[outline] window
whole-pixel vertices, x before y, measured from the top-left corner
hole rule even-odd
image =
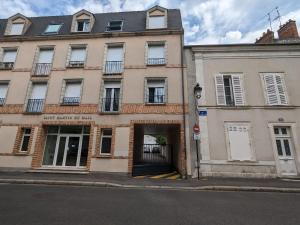
[[[217,105],[236,106],[240,106],[245,105],[244,95],[244,91],[242,79],[242,75],[241,74],[229,75],[225,75],[219,74],[221,75],[216,75],[215,79],[216,91]]]
[[[22,131],[22,138],[20,148],[20,152],[26,152],[28,151],[31,132],[31,128],[23,128]]]
[[[14,65],[16,59],[17,51],[16,49],[4,49],[3,53],[3,57],[2,61],[0,65],[0,69],[12,69]]]
[[[4,105],[5,103],[7,93],[8,87],[8,82],[0,82],[0,106]]]
[[[89,32],[90,30],[90,20],[77,20],[77,24],[76,31],[79,32]]]
[[[150,65],[156,65],[165,64],[165,45],[163,44],[149,44],[148,47],[148,55],[147,64]]]
[[[33,74],[38,76],[49,75],[52,67],[52,63],[54,51],[53,49],[40,49],[38,59],[34,67],[34,72]]]
[[[30,96],[27,102],[26,112],[33,113],[38,113],[42,112],[45,100],[47,88],[47,83],[35,83],[31,85],[33,86],[32,87]]]
[[[146,103],[155,104],[161,104],[166,102],[165,99],[165,80],[148,80],[147,83],[146,101],[145,101]]]
[[[148,28],[151,29],[156,29],[165,28],[165,16],[151,16],[149,17],[149,21]]]
[[[283,74],[276,73],[274,74],[263,74],[263,79],[265,91],[266,100],[268,105],[287,105],[288,103],[287,94],[284,79]]]
[[[86,59],[86,47],[71,47],[71,54],[69,62],[69,67],[83,67]]]
[[[24,27],[24,23],[13,23],[11,26],[10,36],[11,35],[21,35],[23,32]]]
[[[249,130],[250,128],[249,124],[240,124],[236,123],[238,124],[226,124],[227,138],[227,146],[229,153],[229,160],[237,160],[241,161],[254,160],[250,142],[250,134]]]
[[[107,53],[105,65],[105,69],[104,73],[107,74],[119,74],[123,72],[123,46],[108,46],[107,49]]]
[[[105,112],[117,112],[119,111],[120,95],[120,82],[105,82],[104,85],[104,96],[102,100],[102,111]]]
[[[101,136],[101,141],[100,154],[105,155],[110,155],[111,153],[112,136],[112,129],[102,129]]]
[[[292,155],[292,150],[291,152],[292,145],[292,141],[290,128],[288,127],[274,127],[274,131],[276,144],[278,156],[281,157],[291,157]]]
[[[57,34],[62,26],[62,24],[49,24],[44,32],[44,34]]]
[[[122,31],[123,21],[110,21],[107,27],[107,31]]]
[[[66,81],[65,91],[62,103],[64,104],[71,105],[77,105],[80,103],[81,89],[82,82],[80,81]]]

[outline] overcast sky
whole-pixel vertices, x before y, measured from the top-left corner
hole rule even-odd
[[[185,31],[185,42],[188,44],[210,44],[233,43],[253,43],[269,26],[266,14],[273,9],[278,6],[282,17],[282,21],[285,22],[289,19],[296,19],[300,25],[300,0],[0,0],[0,18],[7,18],[19,12],[27,16],[34,16],[55,15],[72,14],[83,8],[94,13],[140,10],[145,10],[157,4],[167,8],[180,8],[183,19],[183,23]],[[276,31],[279,25],[276,20],[273,24],[273,29]],[[272,19],[276,18],[277,14],[276,10],[271,13]]]

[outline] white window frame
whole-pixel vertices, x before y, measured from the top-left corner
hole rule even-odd
[[[43,33],[43,34],[48,35],[54,34],[58,34],[63,24],[48,24],[44,32]],[[57,31],[49,32],[46,31],[48,30],[50,26],[58,26]]]
[[[100,149],[100,155],[105,156],[111,156],[113,154],[112,151],[112,145],[113,129],[111,128],[102,128],[101,130],[101,134]],[[110,138],[111,140],[110,153],[102,153],[102,146],[103,138]],[[104,131],[107,130],[111,130],[111,135],[104,135]]]
[[[113,21],[109,21],[106,29],[106,32],[119,32],[123,30],[123,26],[124,22],[123,20],[111,20]],[[110,27],[111,22],[121,22],[120,29],[121,30],[110,30],[111,25]]]
[[[61,103],[63,105],[77,105],[81,104],[82,93],[83,85],[83,79],[65,79],[64,81],[63,79],[64,84],[62,92],[62,96]],[[75,104],[75,103],[73,104],[64,102],[64,98],[66,97],[65,94],[66,96],[67,85],[69,84],[73,84],[71,83],[76,83],[80,84],[80,92],[78,98],[79,96],[79,102]],[[75,96],[74,98],[76,98]]]
[[[162,29],[166,28],[166,15],[153,16],[149,15],[148,20],[148,29]],[[153,26],[153,23],[151,27],[151,19],[152,19],[154,18],[162,18],[163,20],[163,24],[160,25],[162,26]]]
[[[30,152],[30,148],[29,150],[30,145],[28,144],[30,144],[30,140],[33,129],[31,128],[27,128],[25,127],[21,129],[22,133],[22,139],[20,144],[19,151],[21,153],[26,153]],[[28,137],[29,137],[27,149],[26,151],[22,151],[22,148],[25,136]],[[25,134],[25,130],[28,130],[26,129],[30,129],[30,134]]]
[[[225,137],[227,153],[228,161],[231,162],[256,162],[256,156],[255,151],[253,146],[252,133],[252,127],[250,122],[227,122],[225,121],[224,125],[225,133]],[[230,126],[247,126],[248,128],[248,132],[250,148],[251,158],[250,160],[240,160],[232,159],[232,155],[231,152],[229,135],[228,128]]]
[[[286,75],[284,73],[278,72],[263,72],[265,73],[260,73],[262,84],[263,89],[265,98],[265,104],[271,106],[285,106],[289,105],[289,98],[287,88],[285,83],[285,79]],[[267,91],[267,87],[265,79],[265,75],[266,77],[268,75],[272,75],[273,77],[273,82],[275,78],[275,87],[277,102],[277,104],[272,104],[269,100]],[[284,96],[285,96],[286,104],[281,102],[280,95],[278,88],[278,83],[277,85],[276,80],[275,76],[280,76],[281,78],[282,85]]]
[[[121,95],[122,97],[121,90],[122,92],[121,85],[121,81],[105,81],[104,83],[103,94],[103,98],[101,102],[101,112],[106,113],[118,113],[120,111],[121,105]],[[105,111],[104,108],[105,106],[104,99],[108,98],[106,96],[107,94],[106,89],[111,87],[112,91],[111,95],[114,96],[115,89],[119,89],[119,99],[118,111],[113,111],[113,99],[110,104],[110,111]]]
[[[90,32],[91,30],[91,20],[89,19],[77,19],[76,22],[75,32],[80,32],[78,33],[82,32],[82,33],[86,32]],[[78,30],[78,22],[83,22],[83,30],[81,31]],[[87,26],[87,22],[88,24],[88,29],[86,28]]]
[[[72,55],[74,50],[78,50],[79,49],[84,51],[84,60],[80,61],[77,62],[83,63],[83,67],[85,65],[87,57],[87,46],[83,45],[78,46],[74,45],[69,46],[71,47],[71,48],[69,63],[70,66],[70,62],[75,62],[73,61],[72,60]]]
[[[148,104],[166,104],[167,100],[167,96],[166,91],[167,91],[166,84],[166,78],[160,78],[162,79],[156,78],[146,78],[146,89],[145,93],[146,93],[145,99],[145,103]],[[150,102],[149,99],[149,88],[163,88],[164,96],[164,101],[162,102]],[[153,82],[153,84],[150,83]],[[154,98],[155,100],[155,95]]]
[[[3,104],[0,104],[0,106],[1,106],[5,105],[7,98],[9,88],[10,84],[10,81],[4,80],[5,81],[0,80],[0,85],[6,85],[7,87],[6,86],[6,91],[4,96],[4,100]]]
[[[0,60],[4,63],[15,63],[16,61],[17,56],[18,52],[18,49],[16,48],[3,48],[3,53],[2,60]],[[4,61],[6,51],[7,52],[15,52],[15,57],[14,61],[11,61],[7,62],[9,61]]]
[[[25,23],[12,23],[11,26],[10,30],[9,35],[22,35],[24,31],[25,25]],[[14,24],[15,25],[22,25],[22,31],[21,29],[20,33],[12,33],[13,29]]]

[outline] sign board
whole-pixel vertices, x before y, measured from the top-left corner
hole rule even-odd
[[[193,133],[193,140],[200,140],[200,133]]]
[[[194,133],[198,133],[196,134],[200,133],[200,128],[198,124],[195,124],[193,127],[193,128]]]
[[[207,113],[207,108],[200,108],[198,111],[199,116],[207,116],[208,112]]]

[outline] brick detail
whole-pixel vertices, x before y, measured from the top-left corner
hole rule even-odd
[[[122,106],[122,110],[121,112],[125,114],[183,114],[182,105],[180,104],[173,104],[159,105],[155,105],[135,104],[123,104]],[[188,112],[188,106],[186,106],[186,112]]]
[[[23,106],[25,105],[21,104],[5,104],[5,105],[0,107],[0,114],[19,114],[23,113]]]
[[[100,125],[98,125],[97,128],[97,135],[96,139],[95,154],[92,156],[95,158],[107,158],[111,159],[115,158],[114,155],[115,145],[116,127],[118,127],[118,126]],[[101,135],[101,130],[106,128],[108,129],[112,129],[112,135],[111,150],[111,154],[109,155],[101,155],[100,153]]]
[[[14,155],[29,155],[32,147],[34,132],[34,126],[32,125],[21,125],[23,126],[19,126],[17,132],[15,141],[12,153]],[[21,145],[23,133],[23,130],[26,128],[30,128],[31,130],[31,132],[28,147],[28,151],[26,152],[20,152]]]
[[[299,36],[297,28],[296,21],[292,20],[289,20],[286,24],[282,25],[278,31],[278,34],[279,40],[295,39],[299,38]]]
[[[47,114],[95,114],[99,112],[98,107],[100,107],[96,104],[84,104],[77,106],[69,106],[57,105],[53,105],[47,104],[49,105],[45,105],[43,114],[44,113]]]
[[[273,43],[275,38],[274,37],[274,32],[268,29],[266,33],[264,32],[262,36],[261,38],[260,36],[259,40],[258,38],[255,43],[258,44],[269,44]]]

